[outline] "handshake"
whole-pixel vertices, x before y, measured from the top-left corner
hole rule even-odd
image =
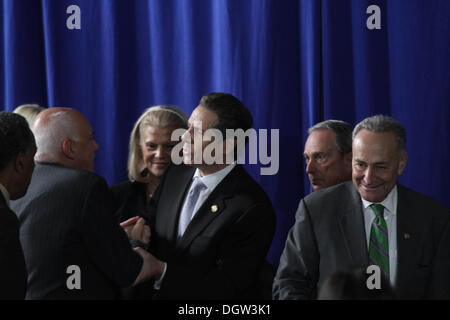
[[[133,285],[133,286],[146,280],[152,279],[156,280],[160,279],[164,271],[165,263],[157,259],[150,253],[146,250],[150,243],[151,230],[142,217],[133,217],[119,224],[127,235],[130,241],[138,244],[139,245],[133,248],[143,259],[143,264],[139,273]]]
[[[150,241],[151,232],[149,227],[146,223],[144,218],[136,216],[125,221],[119,224],[126,233],[130,241],[134,241],[139,244],[138,246],[144,249],[148,248]]]

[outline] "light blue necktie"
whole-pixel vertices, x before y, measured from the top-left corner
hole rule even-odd
[[[190,222],[193,216],[195,207],[199,197],[201,191],[207,188],[203,183],[199,177],[195,177],[188,194],[180,215],[178,229],[178,238],[181,238]]]

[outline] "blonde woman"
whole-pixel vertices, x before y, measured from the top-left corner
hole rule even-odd
[[[114,186],[112,188],[118,202],[117,204],[119,208],[117,214],[119,221],[124,221],[135,216],[140,216],[145,217],[155,191],[159,184],[161,178],[171,163],[171,150],[179,141],[171,141],[171,135],[174,130],[180,128],[187,129],[187,117],[183,111],[171,106],[155,106],[145,110],[135,124],[130,137],[128,163],[128,171],[129,181],[124,182]]]
[[[46,108],[42,107],[37,104],[24,104],[19,106],[13,111],[13,112],[22,116],[26,119],[28,123],[30,128],[32,129],[33,125],[35,119],[39,113],[46,109]]]

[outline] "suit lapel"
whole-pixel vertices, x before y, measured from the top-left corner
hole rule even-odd
[[[352,183],[348,184],[350,195],[351,193],[350,201],[346,201],[343,199],[341,210],[341,216],[339,220],[340,225],[345,241],[348,252],[352,260],[354,266],[368,266],[368,254],[365,227],[361,200],[359,194],[354,187]]]
[[[175,167],[172,168],[176,169],[169,175],[167,175],[164,188],[168,191],[162,193],[165,197],[158,200],[159,204],[157,211],[158,216],[155,223],[161,222],[161,231],[165,238],[170,241],[176,240],[177,234],[178,219],[185,195],[191,183],[195,170],[194,168],[184,168],[184,170],[179,170]],[[170,190],[166,189],[170,187]]]
[[[237,165],[216,187],[199,209],[190,223],[178,244],[178,248],[181,250],[187,248],[194,239],[217,217],[226,209],[226,199],[231,198],[233,195],[235,187],[242,170],[243,170],[241,166]]]

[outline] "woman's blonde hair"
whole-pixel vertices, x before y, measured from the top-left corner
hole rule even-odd
[[[147,182],[145,178],[141,176],[141,172],[146,168],[143,158],[141,147],[141,129],[145,127],[151,126],[160,128],[173,127],[174,129],[181,128],[187,129],[188,125],[188,119],[185,113],[179,109],[173,106],[162,105],[160,106],[154,106],[147,108],[137,121],[135,124],[130,136],[128,163],[128,176],[131,181]]]
[[[44,110],[46,109],[42,107],[37,104],[24,104],[19,106],[12,112],[22,115],[28,122],[30,128],[32,129],[34,121],[38,114]]]

